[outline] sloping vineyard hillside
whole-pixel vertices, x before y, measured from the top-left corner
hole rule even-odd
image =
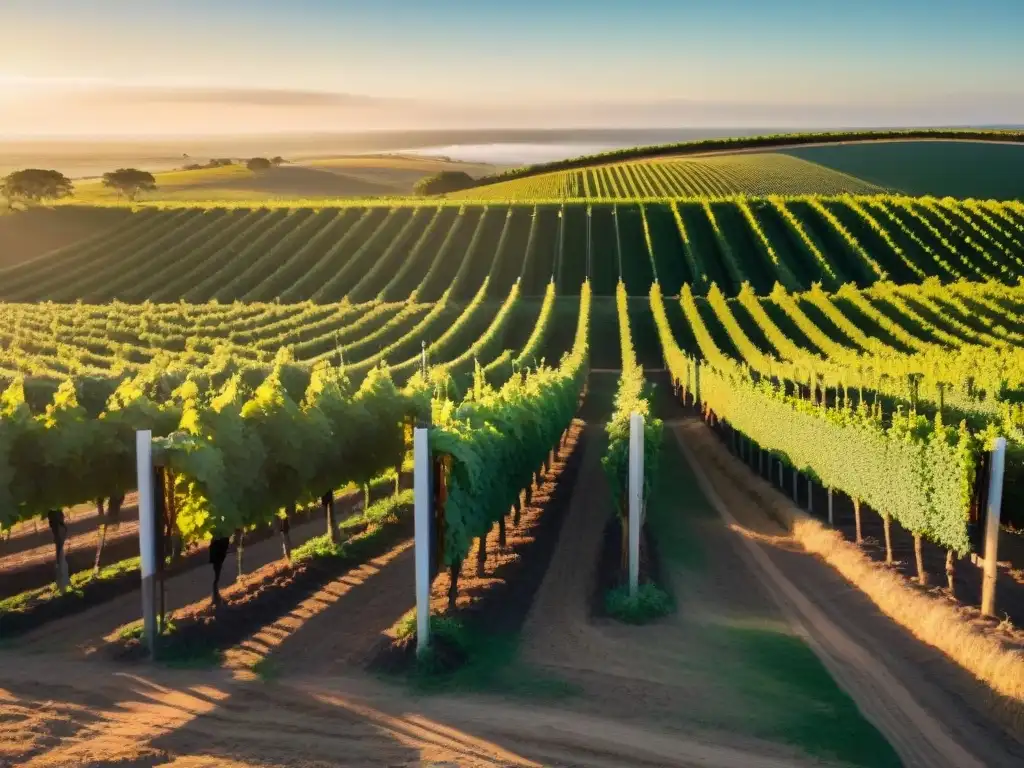
[[[816,146],[781,149],[785,154],[854,176],[891,189],[897,189],[907,194],[1024,200],[1024,146],[1004,142],[950,141],[933,140],[929,141],[853,143],[839,146]]]
[[[503,300],[518,279],[522,297],[541,297],[552,279],[560,296],[577,294],[582,280],[590,278],[595,295],[612,296],[621,275],[631,296],[644,296],[656,278],[666,295],[676,295],[685,282],[700,296],[714,283],[728,296],[735,296],[745,281],[763,295],[779,283],[789,290],[805,290],[817,283],[831,290],[849,282],[864,288],[880,280],[909,284],[925,279],[1017,282],[1024,274],[1024,207],[1021,203],[884,196],[839,195],[579,204],[433,204],[326,208],[146,208],[122,218],[101,233],[0,270],[0,301],[109,302],[310,302],[327,305],[341,301],[438,301],[443,297],[469,302],[487,280],[489,298]]]
[[[396,380],[405,381],[424,363],[464,381],[477,363],[488,372],[506,372],[512,363],[557,358],[565,351],[564,343],[547,345],[556,293],[550,284],[543,300],[523,299],[516,283],[501,301],[488,299],[486,283],[469,302],[455,302],[447,291],[437,302],[367,302],[359,304],[223,304],[69,305],[35,304],[0,305],[0,382],[29,375],[39,408],[66,377],[88,378],[103,401],[121,381],[139,376],[173,381],[172,389],[189,375],[222,378],[243,369],[257,379],[277,364],[289,363],[299,371],[323,363],[344,366],[348,375],[358,379],[374,367],[386,362]]]
[[[686,198],[721,199],[736,195],[865,194],[884,192],[883,188],[849,174],[784,154],[769,152],[688,158],[667,157],[650,160],[619,163],[555,172],[484,185],[450,195],[457,200],[620,200]]]

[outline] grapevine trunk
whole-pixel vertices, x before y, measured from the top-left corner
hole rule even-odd
[[[478,538],[478,544],[476,570],[476,575],[479,577],[484,577],[486,573],[486,534]]]
[[[50,510],[47,515],[48,521],[53,537],[56,554],[56,569],[55,580],[58,590],[61,594],[66,591],[69,581],[68,566],[66,558],[65,545],[67,537],[67,527],[63,510]]]
[[[334,511],[334,496],[333,491],[329,491],[321,497],[321,503],[325,513],[326,524],[328,540],[333,544],[336,542],[336,527]]]
[[[244,529],[239,529],[236,533],[235,537],[236,547],[236,570],[237,578],[240,582],[244,573],[243,557],[244,553]]]
[[[928,582],[928,576],[924,567],[922,545],[922,536],[916,532],[914,535],[914,543],[915,555],[918,577],[918,582],[923,586],[927,586]]]
[[[448,594],[448,603],[447,607],[449,611],[454,611],[457,603],[458,587],[458,580],[461,567],[461,560],[460,562],[449,565],[449,572],[450,580]]]
[[[213,538],[209,546],[210,562],[214,571],[214,575],[212,587],[212,601],[215,606],[221,604],[221,598],[219,590],[219,582],[230,544],[230,537]]]
[[[97,502],[98,534],[98,539],[93,571],[94,576],[99,574],[101,563],[102,552],[105,541],[107,526],[107,519],[104,510],[104,501],[101,497]]]
[[[290,517],[295,513],[295,505],[291,504],[285,510],[284,517],[280,518],[279,525],[279,530],[281,535],[283,555],[287,563],[291,564],[291,555],[292,545],[290,535]]]

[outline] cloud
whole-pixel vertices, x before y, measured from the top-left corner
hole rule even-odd
[[[944,97],[929,96],[867,100],[814,100],[783,102],[700,101],[681,98],[623,100],[547,99],[430,100],[414,96],[390,97],[306,89],[199,85],[176,83],[105,82],[86,79],[0,78],[0,132],[8,136],[49,134],[108,135],[164,135],[310,133],[347,131],[622,128],[678,129],[683,128],[772,128],[996,124],[1024,124],[1024,94],[1011,92],[950,93]]]
[[[402,101],[348,93],[291,89],[223,87],[167,86],[156,85],[152,86],[120,86],[86,90],[81,93],[82,97],[109,101],[178,104],[275,107],[335,107],[358,108],[393,106]]]

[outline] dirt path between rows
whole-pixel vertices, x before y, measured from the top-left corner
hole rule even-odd
[[[370,662],[386,631],[407,611],[414,607],[414,541],[409,539],[398,544],[388,552],[348,571],[342,576],[326,584],[285,616],[261,630],[241,644],[241,648],[228,653],[228,662],[235,666],[250,666],[259,659],[269,659],[275,675],[334,675],[361,668]]]
[[[1023,746],[990,721],[984,710],[985,689],[933,649],[922,644],[885,616],[862,593],[844,581],[832,568],[802,551],[759,505],[752,484],[762,484],[761,494],[769,487],[733,457],[698,419],[687,419],[673,425],[673,430],[704,491],[728,526],[737,532],[747,566],[754,571],[838,682],[850,693],[866,716],[887,736],[907,765],[936,766],[979,766],[1020,765],[1024,758]]]
[[[524,629],[523,652],[525,659],[579,689],[581,696],[572,702],[573,710],[644,731],[653,743],[661,739],[721,745],[741,751],[752,766],[755,753],[765,760],[800,766],[810,759],[797,748],[749,735],[731,727],[736,718],[743,719],[742,704],[728,691],[716,686],[698,669],[711,651],[690,628],[695,612],[712,612],[711,605],[726,606],[718,618],[756,623],[784,630],[780,614],[759,591],[756,581],[737,564],[721,531],[709,530],[701,545],[711,548],[708,559],[721,565],[701,586],[685,582],[674,573],[676,593],[684,596],[677,612],[666,620],[644,627],[631,627],[591,616],[597,564],[610,509],[608,487],[599,463],[604,441],[592,434],[587,441],[577,484],[557,548]],[[598,433],[602,427],[594,424],[587,428]],[[687,765],[687,752],[678,756]]]

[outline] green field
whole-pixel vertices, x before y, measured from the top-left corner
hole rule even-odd
[[[779,149],[787,155],[853,175],[880,186],[914,195],[950,196],[962,198],[1024,199],[1024,145],[959,141],[901,141],[897,142],[869,142],[830,146],[819,146]]]
[[[453,199],[484,201],[522,200],[527,201],[574,200],[627,200],[681,198],[721,199],[739,195],[869,194],[883,192],[883,188],[844,173],[782,154],[766,153],[752,153],[692,158],[666,158],[599,165],[590,168],[554,172],[480,186],[450,195]]]

